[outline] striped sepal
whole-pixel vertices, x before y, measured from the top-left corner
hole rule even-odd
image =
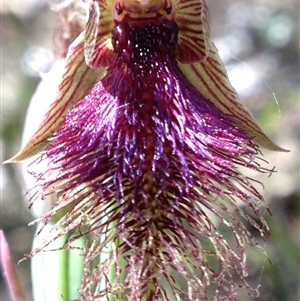
[[[22,150],[12,158],[6,161],[6,163],[11,162],[16,162],[24,160],[42,151],[52,137],[55,130],[59,128],[63,122],[65,116],[73,105],[85,96],[86,96],[98,77],[101,77],[105,70],[98,70],[89,68],[86,64],[83,53],[84,43],[83,35],[80,35],[73,43],[70,47],[66,60],[65,72],[58,90],[59,91],[56,99],[51,106],[44,120],[36,132]]]
[[[240,103],[236,92],[230,83],[227,73],[216,48],[211,41],[211,44],[208,56],[205,60],[199,63],[187,64],[183,64],[179,63],[180,68],[187,78],[205,97],[211,101],[220,109],[224,112],[233,116],[237,119],[237,125],[243,129],[260,145],[266,148],[279,151],[286,151],[270,140],[257,123],[249,111]]]
[[[179,62],[184,63],[192,63],[201,61],[206,58],[208,52],[209,46],[210,32],[208,10],[207,4],[202,0],[180,0],[175,2],[175,10],[176,14],[175,21],[179,27],[178,44],[176,56]]]
[[[89,17],[88,21],[86,25],[85,34],[84,55],[85,56],[86,64],[90,66],[91,64],[92,59],[95,52],[96,39],[98,34],[100,19],[100,11],[99,6],[97,2],[93,1],[90,5],[89,12]]]
[[[85,34],[85,57],[87,65],[92,68],[96,68],[104,66],[108,66],[111,62],[114,54],[111,42],[111,34],[114,24],[112,19],[112,15],[113,1],[95,0],[91,2],[89,17],[86,27]]]

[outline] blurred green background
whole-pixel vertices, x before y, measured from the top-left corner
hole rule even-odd
[[[270,263],[258,250],[250,248],[248,255],[250,275],[249,280],[253,286],[261,285],[261,296],[255,300],[268,301],[296,301],[300,299],[300,259],[299,162],[299,85],[300,81],[299,58],[299,37],[300,33],[299,14],[299,0],[276,1],[272,0],[207,0],[210,10],[212,36],[227,67],[233,85],[239,93],[242,101],[253,113],[263,128],[280,146],[292,151],[288,153],[274,153],[264,150],[264,158],[278,171],[270,177],[255,174],[255,178],[263,182],[265,186],[263,193],[272,211],[272,216],[265,215],[272,232],[264,244],[272,263]],[[19,150],[24,119],[31,96],[40,80],[36,72],[47,72],[53,63],[52,44],[56,17],[43,0],[2,0],[1,5],[1,134],[0,141],[2,161],[9,158]],[[4,230],[12,250],[16,262],[30,250],[34,229],[26,225],[32,220],[21,179],[20,166],[16,165],[1,166],[1,206],[0,225]],[[29,269],[29,260],[17,266],[29,301],[32,299]],[[0,274],[0,301],[10,300],[2,277]],[[238,298],[242,301],[254,300],[245,293],[241,292]]]

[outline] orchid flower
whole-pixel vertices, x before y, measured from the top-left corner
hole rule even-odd
[[[247,222],[258,229],[263,237],[269,231],[262,215],[266,207],[262,196],[255,186],[255,181],[243,174],[242,169],[246,168],[259,172],[272,172],[262,166],[260,146],[277,151],[285,151],[269,139],[246,108],[240,102],[228,79],[227,73],[210,36],[208,8],[204,0],[91,0],[89,4],[89,16],[84,32],[69,46],[64,73],[56,99],[36,132],[22,150],[8,162],[18,162],[40,153],[36,162],[46,165],[44,170],[36,174],[36,192],[32,202],[56,194],[56,200],[50,209],[35,221],[46,226],[54,221],[54,225],[37,248],[29,256],[34,256],[60,237],[66,237],[62,248],[71,248],[77,239],[88,235],[89,239],[82,249],[84,260],[84,270],[80,293],[80,300],[225,300],[236,300],[237,291],[242,285],[255,295],[258,291],[247,284],[246,243],[258,244],[247,228]],[[228,229],[235,238],[236,244],[231,245],[219,230],[219,224]],[[239,205],[240,200],[260,219],[259,223],[244,212]]]

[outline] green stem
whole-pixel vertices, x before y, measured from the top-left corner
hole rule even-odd
[[[123,242],[119,239],[114,240],[116,241],[110,243],[109,246],[109,250],[110,252],[114,252],[122,243]],[[126,264],[126,261],[122,258],[121,257],[119,264],[120,268],[124,271],[121,273],[119,281],[122,283],[125,279],[125,271],[123,270]],[[115,266],[112,266],[112,267],[109,274],[109,279],[111,283],[114,283],[116,280],[116,275]],[[121,291],[118,295],[117,299],[116,299],[112,296],[109,297],[109,300],[112,301],[117,301],[122,300],[122,294]],[[110,224],[111,229],[115,229],[117,223],[116,221]]]
[[[69,259],[70,251],[68,250],[63,250],[59,251],[60,255],[59,256],[59,274],[58,274],[60,278],[59,287],[59,292],[61,292],[60,301],[64,301],[69,299],[69,285],[71,285],[70,281],[69,280]],[[65,240],[65,236],[60,239]]]

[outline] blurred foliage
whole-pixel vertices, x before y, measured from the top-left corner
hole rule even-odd
[[[276,167],[277,172],[269,178],[255,175],[255,178],[263,182],[266,187],[263,193],[271,209],[272,216],[265,214],[272,234],[261,244],[266,248],[271,264],[265,255],[253,248],[249,248],[249,280],[252,286],[261,285],[261,296],[254,300],[268,301],[294,301],[299,300],[300,287],[299,283],[300,263],[299,253],[300,237],[299,179],[299,40],[300,33],[299,12],[299,0],[278,1],[270,0],[206,0],[209,3],[213,38],[227,66],[233,84],[241,96],[241,101],[251,110],[267,133],[281,146],[291,150],[290,153],[272,153],[264,150],[264,159]],[[53,58],[51,52],[55,14],[42,0],[28,1],[6,0],[2,0],[1,13],[1,60],[1,131],[0,144],[2,152],[2,161],[19,151],[23,123],[27,106],[39,80],[38,72],[46,72],[50,68]],[[23,254],[29,252],[34,229],[26,225],[32,218],[28,209],[28,200],[23,189],[19,166],[15,165],[4,165],[1,171],[1,209],[0,224],[6,234],[16,262],[22,258]],[[17,267],[30,301],[31,291],[29,269],[29,261],[24,261]],[[0,300],[9,300],[2,278],[0,278]],[[249,301],[253,299],[242,292],[238,300]]]

